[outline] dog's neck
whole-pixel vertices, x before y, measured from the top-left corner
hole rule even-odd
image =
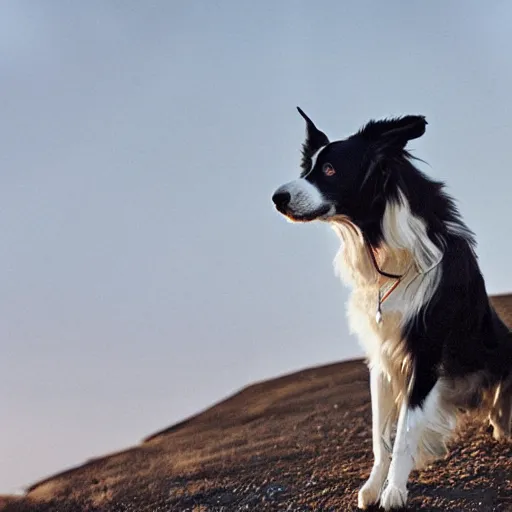
[[[355,287],[377,287],[381,286],[391,279],[397,279],[403,276],[411,266],[413,260],[412,253],[406,249],[393,248],[383,242],[377,247],[370,245],[365,239],[361,230],[346,218],[338,218],[330,223],[342,242],[335,261],[336,268],[342,279],[348,284]]]

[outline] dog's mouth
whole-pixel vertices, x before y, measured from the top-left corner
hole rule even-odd
[[[326,220],[334,215],[335,211],[332,205],[327,204],[314,211],[305,213],[301,213],[295,212],[288,208],[283,209],[276,207],[277,210],[283,215],[291,222],[298,223],[304,223],[311,222],[317,220]]]

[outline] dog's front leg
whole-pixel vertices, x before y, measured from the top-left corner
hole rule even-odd
[[[410,473],[414,466],[414,459],[417,449],[419,436],[417,431],[421,426],[421,420],[418,419],[413,429],[410,428],[411,418],[415,419],[418,412],[409,406],[405,398],[400,408],[397,426],[397,430],[392,455],[392,462],[389,469],[387,485],[381,496],[380,505],[385,511],[397,508],[401,508],[405,506],[407,499],[407,483]]]
[[[413,397],[412,404],[410,398],[405,398],[400,408],[396,435],[392,455],[392,459],[388,474],[388,482],[381,496],[380,503],[381,507],[387,510],[404,507],[407,500],[407,484],[410,473],[417,463],[421,461],[425,451],[432,455],[441,454],[449,437],[455,426],[455,417],[451,415],[449,410],[444,409],[439,381],[437,382],[423,400],[417,403],[418,396]]]
[[[359,492],[358,497],[358,504],[359,508],[364,509],[378,502],[381,491],[387,476],[391,458],[391,430],[396,417],[396,409],[392,392],[391,387],[387,378],[378,366],[372,366],[370,370],[370,383],[372,414],[372,438],[373,444],[374,464],[369,478]]]

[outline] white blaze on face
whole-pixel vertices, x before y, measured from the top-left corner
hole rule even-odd
[[[326,146],[323,146],[312,156],[311,161],[311,166],[309,171],[307,174],[307,175],[311,173],[315,166],[318,158],[320,154],[322,151]]]
[[[283,185],[275,193],[288,192],[291,198],[288,206],[288,210],[291,215],[299,217],[311,215],[326,207],[326,201],[319,190],[313,185],[303,178],[301,178]]]

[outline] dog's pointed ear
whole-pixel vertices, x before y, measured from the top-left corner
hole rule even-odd
[[[389,119],[378,121],[371,121],[362,129],[361,134],[383,149],[388,148],[403,149],[409,141],[420,137],[425,133],[427,122],[424,116],[416,115],[410,115],[399,118]]]
[[[312,156],[322,147],[329,144],[329,139],[323,132],[319,130],[308,116],[304,112],[300,107],[297,107],[299,114],[303,117],[306,122],[306,138],[302,147],[302,161],[301,165],[304,172],[309,171]]]
[[[321,147],[329,143],[329,139],[323,132],[318,129],[312,121],[299,106],[297,109],[300,114],[306,122],[306,139],[305,144],[311,145],[314,154],[317,150]]]

